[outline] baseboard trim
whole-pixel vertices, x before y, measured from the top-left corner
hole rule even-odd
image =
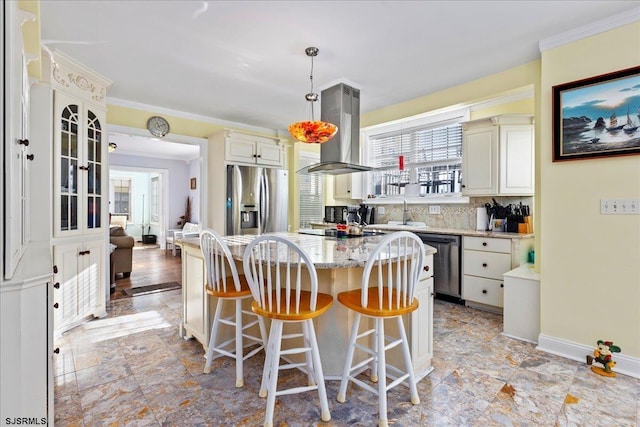
[[[545,352],[581,362],[586,363],[586,356],[592,354],[596,346],[586,346],[546,335],[540,334],[538,338],[538,344],[537,349]],[[616,353],[613,358],[616,363],[614,371],[629,376],[640,379],[640,358],[631,357],[622,353]]]

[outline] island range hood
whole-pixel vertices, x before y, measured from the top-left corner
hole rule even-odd
[[[336,135],[329,141],[321,144],[321,150],[320,163],[308,166],[298,171],[308,173],[321,173],[335,175],[368,171],[374,168],[359,165],[360,150],[359,146],[360,130],[360,91],[342,83],[321,91],[321,120],[335,124],[338,128]]]

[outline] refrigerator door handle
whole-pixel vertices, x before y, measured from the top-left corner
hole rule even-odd
[[[261,228],[261,233],[268,232],[266,228],[269,221],[270,196],[269,192],[269,188],[266,171],[263,171],[260,178],[261,191],[260,198],[260,206]]]
[[[241,222],[240,201],[242,198],[242,175],[239,166],[235,165],[232,166],[233,170],[233,190],[232,199],[227,202],[231,204],[231,214],[233,218],[233,227],[232,234],[237,235],[241,234]]]

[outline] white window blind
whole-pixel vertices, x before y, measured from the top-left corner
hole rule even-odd
[[[322,222],[323,218],[323,201],[322,174],[300,174],[299,176],[299,195],[300,199],[299,224],[300,228],[310,228],[310,222]],[[319,162],[320,158],[319,153],[302,152],[300,155],[300,167],[303,168]]]
[[[387,132],[369,136],[370,156],[370,164],[379,170],[372,172],[373,195],[402,195],[407,184],[419,184],[421,194],[461,193],[462,139],[462,130],[461,119],[457,119]],[[404,171],[399,169],[399,155],[404,155]]]
[[[132,198],[132,180],[129,178],[115,179],[111,179],[111,187],[114,191],[113,198],[113,215],[122,215],[126,216],[128,221],[132,220],[131,204]]]

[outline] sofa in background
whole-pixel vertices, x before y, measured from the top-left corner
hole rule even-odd
[[[131,236],[127,235],[125,230],[119,226],[112,226],[110,229],[110,243],[117,246],[111,255],[113,258],[113,267],[112,276],[115,276],[115,274],[122,273],[124,277],[129,277],[132,270],[132,263],[133,247],[135,243],[135,239]]]

